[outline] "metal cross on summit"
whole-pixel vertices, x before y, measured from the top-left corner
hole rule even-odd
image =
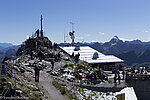
[[[41,32],[41,37],[43,37],[43,32],[42,25],[42,21],[43,19],[41,14],[41,30],[40,34]]]

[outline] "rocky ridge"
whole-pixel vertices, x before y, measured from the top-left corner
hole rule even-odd
[[[52,44],[52,42],[46,37],[41,37],[31,38],[31,37],[25,41],[24,42],[18,50],[17,53],[17,57],[11,59],[11,64],[7,63],[7,67],[12,77],[10,80],[8,75],[4,73],[4,80],[7,80],[2,82],[4,82],[4,86],[0,88],[4,88],[8,85],[10,85],[13,90],[15,89],[14,77],[16,80],[16,90],[18,94],[16,96],[20,97],[24,97],[29,99],[36,100],[40,99],[49,100],[49,99],[53,100],[57,99],[58,100],[66,100],[66,98],[52,85],[53,77],[52,79],[50,75],[51,71],[51,61],[54,60],[54,68],[53,72],[58,69],[67,64],[68,63],[70,64],[75,62],[73,58],[68,54],[58,47],[56,43]],[[40,72],[40,82],[38,83],[34,82],[35,75],[34,70],[35,66],[37,66],[42,69]],[[9,88],[5,88],[8,89],[9,91]],[[55,95],[55,97],[52,96]]]

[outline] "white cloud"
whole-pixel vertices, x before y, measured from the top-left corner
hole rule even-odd
[[[85,39],[82,37],[76,37],[76,39]]]
[[[150,32],[146,30],[144,32],[146,33]]]
[[[100,35],[105,35],[107,34],[103,32],[99,32]]]
[[[92,40],[89,42],[100,42],[97,40]]]
[[[134,39],[129,39],[123,38],[119,38],[120,40],[125,41],[132,41]]]
[[[77,42],[84,42],[84,37],[76,37],[75,40]]]
[[[146,39],[149,41],[150,41],[150,38]]]
[[[92,36],[89,34],[85,34],[86,37]]]
[[[150,37],[145,40],[141,40],[144,42],[146,42],[150,41]]]
[[[27,40],[29,37],[29,35],[27,35],[26,38]]]

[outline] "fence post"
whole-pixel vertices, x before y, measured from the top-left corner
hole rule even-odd
[[[2,65],[0,63],[0,84],[1,82],[1,75]]]

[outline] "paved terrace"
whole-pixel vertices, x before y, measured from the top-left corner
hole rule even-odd
[[[96,91],[105,92],[117,92],[121,90],[126,87],[125,81],[123,80],[122,79],[120,84],[117,83],[119,82],[115,83],[102,82],[99,84],[94,85],[92,84],[81,84],[78,82],[70,82],[65,79],[55,76],[53,76],[54,80],[57,80],[60,84],[64,85],[68,84],[78,86],[84,88],[85,88]]]

